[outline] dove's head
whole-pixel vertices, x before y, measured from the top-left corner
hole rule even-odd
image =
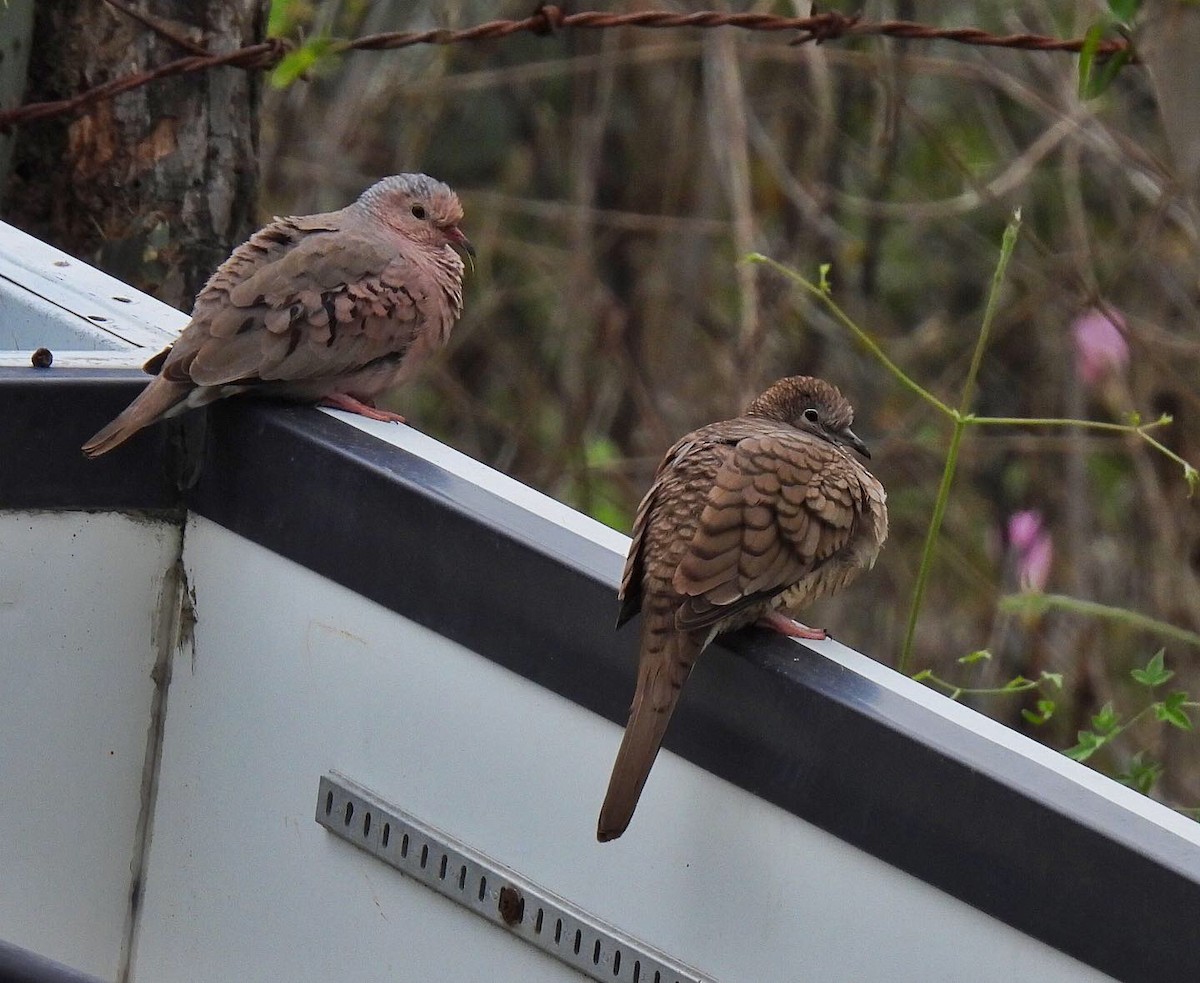
[[[792,376],[780,380],[751,402],[745,412],[746,416],[761,417],[788,424],[833,444],[852,447],[865,457],[870,457],[867,447],[851,429],[854,417],[853,407],[836,387],[818,378],[806,376]]]
[[[358,203],[377,218],[410,240],[435,248],[456,246],[473,256],[475,251],[459,227],[464,214],[458,196],[445,184],[422,174],[402,174],[384,178],[363,192]]]

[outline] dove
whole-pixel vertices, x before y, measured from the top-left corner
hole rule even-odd
[[[620,588],[618,628],[641,612],[640,657],[635,695],[598,822],[597,837],[602,843],[617,838],[626,830],[686,680],[698,656],[716,636],[756,622],[792,637],[823,639],[827,635],[785,616],[842,587],[872,566],[887,535],[886,495],[883,486],[849,451],[870,457],[866,445],[852,432],[853,408],[835,386],[814,377],[795,376],[780,380],[751,402],[741,417],[705,426],[684,436],[666,454],[638,510]]]
[[[473,256],[473,248],[458,227],[463,215],[458,197],[448,186],[420,173],[384,177],[343,210],[314,215],[278,218],[249,238],[214,272],[196,298],[190,322],[174,342],[146,363],[143,370],[156,377],[120,415],[82,446],[88,458],[104,454],[153,422],[243,392],[336,406],[378,420],[404,422],[402,417],[373,407],[376,395],[410,378],[422,361],[445,343],[462,311],[462,262],[454,246]]]

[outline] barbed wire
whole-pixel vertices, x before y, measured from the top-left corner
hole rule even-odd
[[[521,32],[545,37],[562,31],[621,28],[668,29],[731,27],[749,31],[794,33],[789,44],[823,43],[847,37],[884,36],[912,40],[943,40],[962,44],[1034,51],[1080,52],[1085,39],[1062,39],[1032,34],[995,35],[977,28],[940,28],[904,20],[869,21],[836,12],[826,12],[804,17],[787,17],[770,14],[705,11],[686,14],[655,10],[620,13],[585,11],[568,14],[556,6],[545,3],[524,19],[495,20],[458,30],[441,29],[381,33],[332,42],[326,50],[332,54],[358,50],[392,50],[418,45],[443,45],[501,39]],[[0,112],[0,132],[22,123],[73,113],[89,105],[166,78],[224,66],[259,72],[274,68],[298,45],[289,39],[275,38],[220,54],[198,53],[202,47],[118,0],[104,0],[111,6],[192,53],[188,56],[104,83],[68,99],[33,103]],[[1127,39],[1102,40],[1096,48],[1097,56],[1108,57],[1131,48]]]

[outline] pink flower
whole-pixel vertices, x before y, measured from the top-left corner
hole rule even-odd
[[[1043,591],[1048,581],[1053,557],[1053,544],[1050,534],[1045,528],[1042,516],[1037,510],[1023,510],[1010,516],[1007,526],[1008,538],[1016,557],[1016,566],[1021,589]]]
[[[1077,318],[1071,326],[1075,351],[1075,366],[1077,375],[1087,386],[1094,386],[1109,374],[1123,371],[1129,360],[1129,348],[1124,336],[1125,321],[1119,312],[1113,311],[1113,319],[1097,308],[1092,308]]]

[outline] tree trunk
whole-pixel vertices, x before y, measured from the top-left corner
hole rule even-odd
[[[185,311],[209,274],[256,225],[259,78],[255,73],[224,67],[163,80],[89,107],[84,113],[25,124],[18,133],[4,219]],[[37,5],[26,100],[37,101],[68,97],[109,80],[172,61],[189,53],[180,45],[99,0],[58,0]],[[270,0],[156,0],[148,9],[173,33],[219,53],[262,40]]]

